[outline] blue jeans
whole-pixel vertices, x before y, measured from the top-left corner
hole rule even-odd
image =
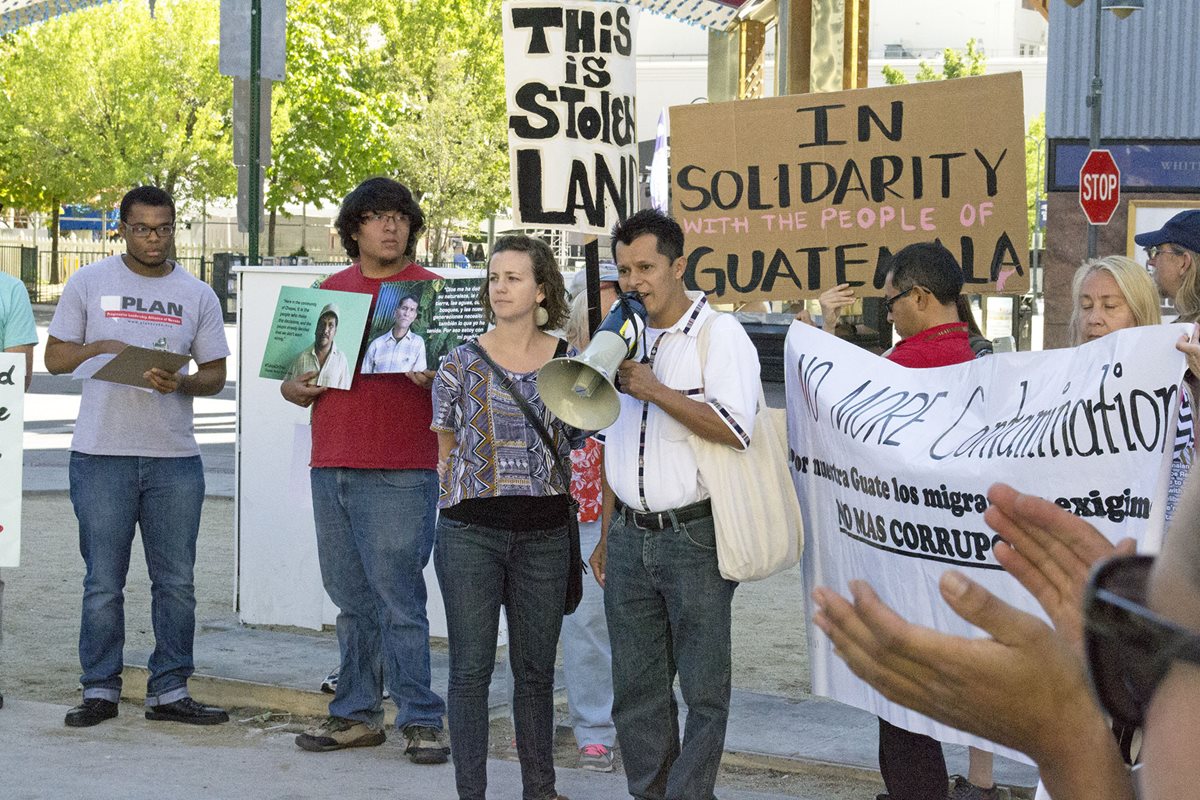
[[[561,634],[564,674],[568,701],[569,721],[580,749],[590,745],[599,744],[611,749],[616,743],[615,727],[612,720],[613,687],[612,680],[612,657],[604,605],[604,591],[590,575],[586,573],[583,577],[583,596],[575,612],[564,617]],[[600,539],[600,522],[580,522],[581,555],[588,559]],[[506,672],[506,683],[511,711],[514,688],[511,667]]]
[[[641,800],[711,800],[723,749],[731,689],[731,603],[737,583],[721,578],[717,565],[714,524],[710,517],[657,531],[637,529],[615,513],[610,523],[607,541],[605,603],[612,646],[614,698],[613,711],[630,793]],[[688,711],[681,748],[678,727],[678,712],[673,687],[676,672]]]
[[[311,481],[318,554],[324,588],[339,610],[336,625],[340,651],[340,675],[335,695],[329,706],[330,715],[381,727],[383,679],[386,674],[390,696],[397,706],[396,728],[418,725],[441,729],[445,703],[431,688],[427,594],[422,572],[429,559],[433,544],[437,483],[436,472],[427,469],[387,470],[340,468],[312,468]]]
[[[509,626],[509,652],[515,681],[514,718],[523,785],[523,800],[547,800],[556,796],[553,760],[554,669],[567,585],[568,541],[566,527],[540,531],[512,531],[465,524],[443,517],[438,521],[435,563],[446,610],[450,663],[448,703],[457,789],[460,800],[484,800],[487,785],[488,691],[495,662],[500,608],[503,603]]]
[[[200,456],[169,458],[91,455],[72,451],[69,468],[70,495],[79,524],[80,551],[86,566],[79,644],[83,697],[117,701],[120,697],[124,638],[124,591],[135,528],[140,529],[151,586],[151,618],[156,644],[148,662],[147,706],[169,703],[187,696],[187,682],[192,673],[195,614],[193,572],[205,483]]]

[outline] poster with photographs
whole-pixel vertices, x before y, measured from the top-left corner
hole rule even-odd
[[[475,277],[418,281],[398,281],[386,283],[381,287],[368,334],[361,374],[403,373],[426,370],[436,370],[443,356],[466,340],[479,335],[486,330],[477,296],[483,279]]]
[[[362,335],[370,309],[371,296],[367,294],[285,286],[281,287],[259,377],[280,380],[292,380],[306,373],[315,372],[309,384],[343,390],[351,387],[355,365],[362,347]]]

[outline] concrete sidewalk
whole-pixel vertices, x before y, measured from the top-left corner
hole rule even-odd
[[[230,707],[269,708],[303,716],[324,716],[330,696],[319,692],[319,681],[339,661],[336,637],[242,626],[231,619],[224,623],[200,625],[195,638],[196,673],[191,680],[192,693],[204,701]],[[725,746],[732,763],[789,772],[817,768],[860,778],[878,777],[877,720],[872,714],[828,699],[812,697],[797,701],[786,698],[734,689]],[[1033,787],[1037,781],[1035,768],[1003,758],[996,758],[995,777],[999,784]],[[147,652],[126,652],[126,698],[144,699]],[[497,664],[490,695],[494,717],[508,713],[503,678],[504,662]],[[431,653],[433,688],[444,697],[448,680],[448,660],[445,652]],[[949,745],[944,748],[951,773],[967,774],[967,748]],[[385,703],[389,724],[394,716],[394,703]],[[561,692],[564,686],[560,672],[555,683]],[[681,721],[685,711],[681,702]]]
[[[90,729],[67,729],[61,723],[67,707],[8,699],[0,715],[0,771],[4,797],[23,800],[86,798],[98,800],[162,800],[166,798],[224,800],[251,798],[364,798],[373,796],[429,800],[455,800],[453,766],[416,766],[403,757],[403,740],[393,735],[382,746],[327,754],[308,753],[295,747],[292,735],[238,724],[201,727],[146,721],[133,704],[122,703],[120,717]],[[557,769],[557,791],[575,800],[606,800],[627,796],[624,775]],[[520,764],[492,759],[489,763],[489,796],[501,798],[521,797]],[[722,789],[723,800],[781,800],[798,796]],[[801,800],[821,800],[814,793]]]

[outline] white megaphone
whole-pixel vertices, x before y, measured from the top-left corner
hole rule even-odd
[[[539,395],[548,409],[566,423],[581,430],[593,431],[606,428],[618,418],[620,407],[618,393],[614,385],[616,372],[622,361],[635,356],[643,341],[646,319],[646,309],[636,294],[628,293],[618,298],[582,353],[574,357],[562,357],[551,360],[538,371],[537,384]]]

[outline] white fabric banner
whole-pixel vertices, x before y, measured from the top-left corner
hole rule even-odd
[[[25,378],[25,355],[21,353],[0,353],[0,567],[19,567],[21,520],[23,455],[23,409]]]
[[[989,355],[968,363],[935,369],[907,369],[797,321],[787,335],[785,361],[789,453],[809,539],[802,566],[807,589],[823,584],[847,597],[850,579],[867,579],[885,602],[910,621],[963,637],[983,634],[956,616],[943,601],[936,586],[944,569],[958,569],[1017,607],[1046,619],[1033,597],[997,564],[991,552],[995,534],[982,520],[988,487],[997,481],[1048,499],[1086,519],[1115,541],[1126,536],[1137,539],[1140,552],[1156,552],[1162,536],[1162,513],[1179,406],[1184,359],[1173,344],[1189,326],[1165,325],[1128,329],[1074,349]],[[947,727],[890,702],[852,674],[835,654],[828,638],[811,625],[811,613],[806,616],[814,692],[872,712],[901,727],[947,742],[973,745],[1028,762],[1024,756]]]
[[[635,48],[638,9],[607,2],[512,0],[503,4],[503,23],[513,216],[515,227],[552,228],[607,235],[614,224],[639,209],[635,92],[636,88]]]

